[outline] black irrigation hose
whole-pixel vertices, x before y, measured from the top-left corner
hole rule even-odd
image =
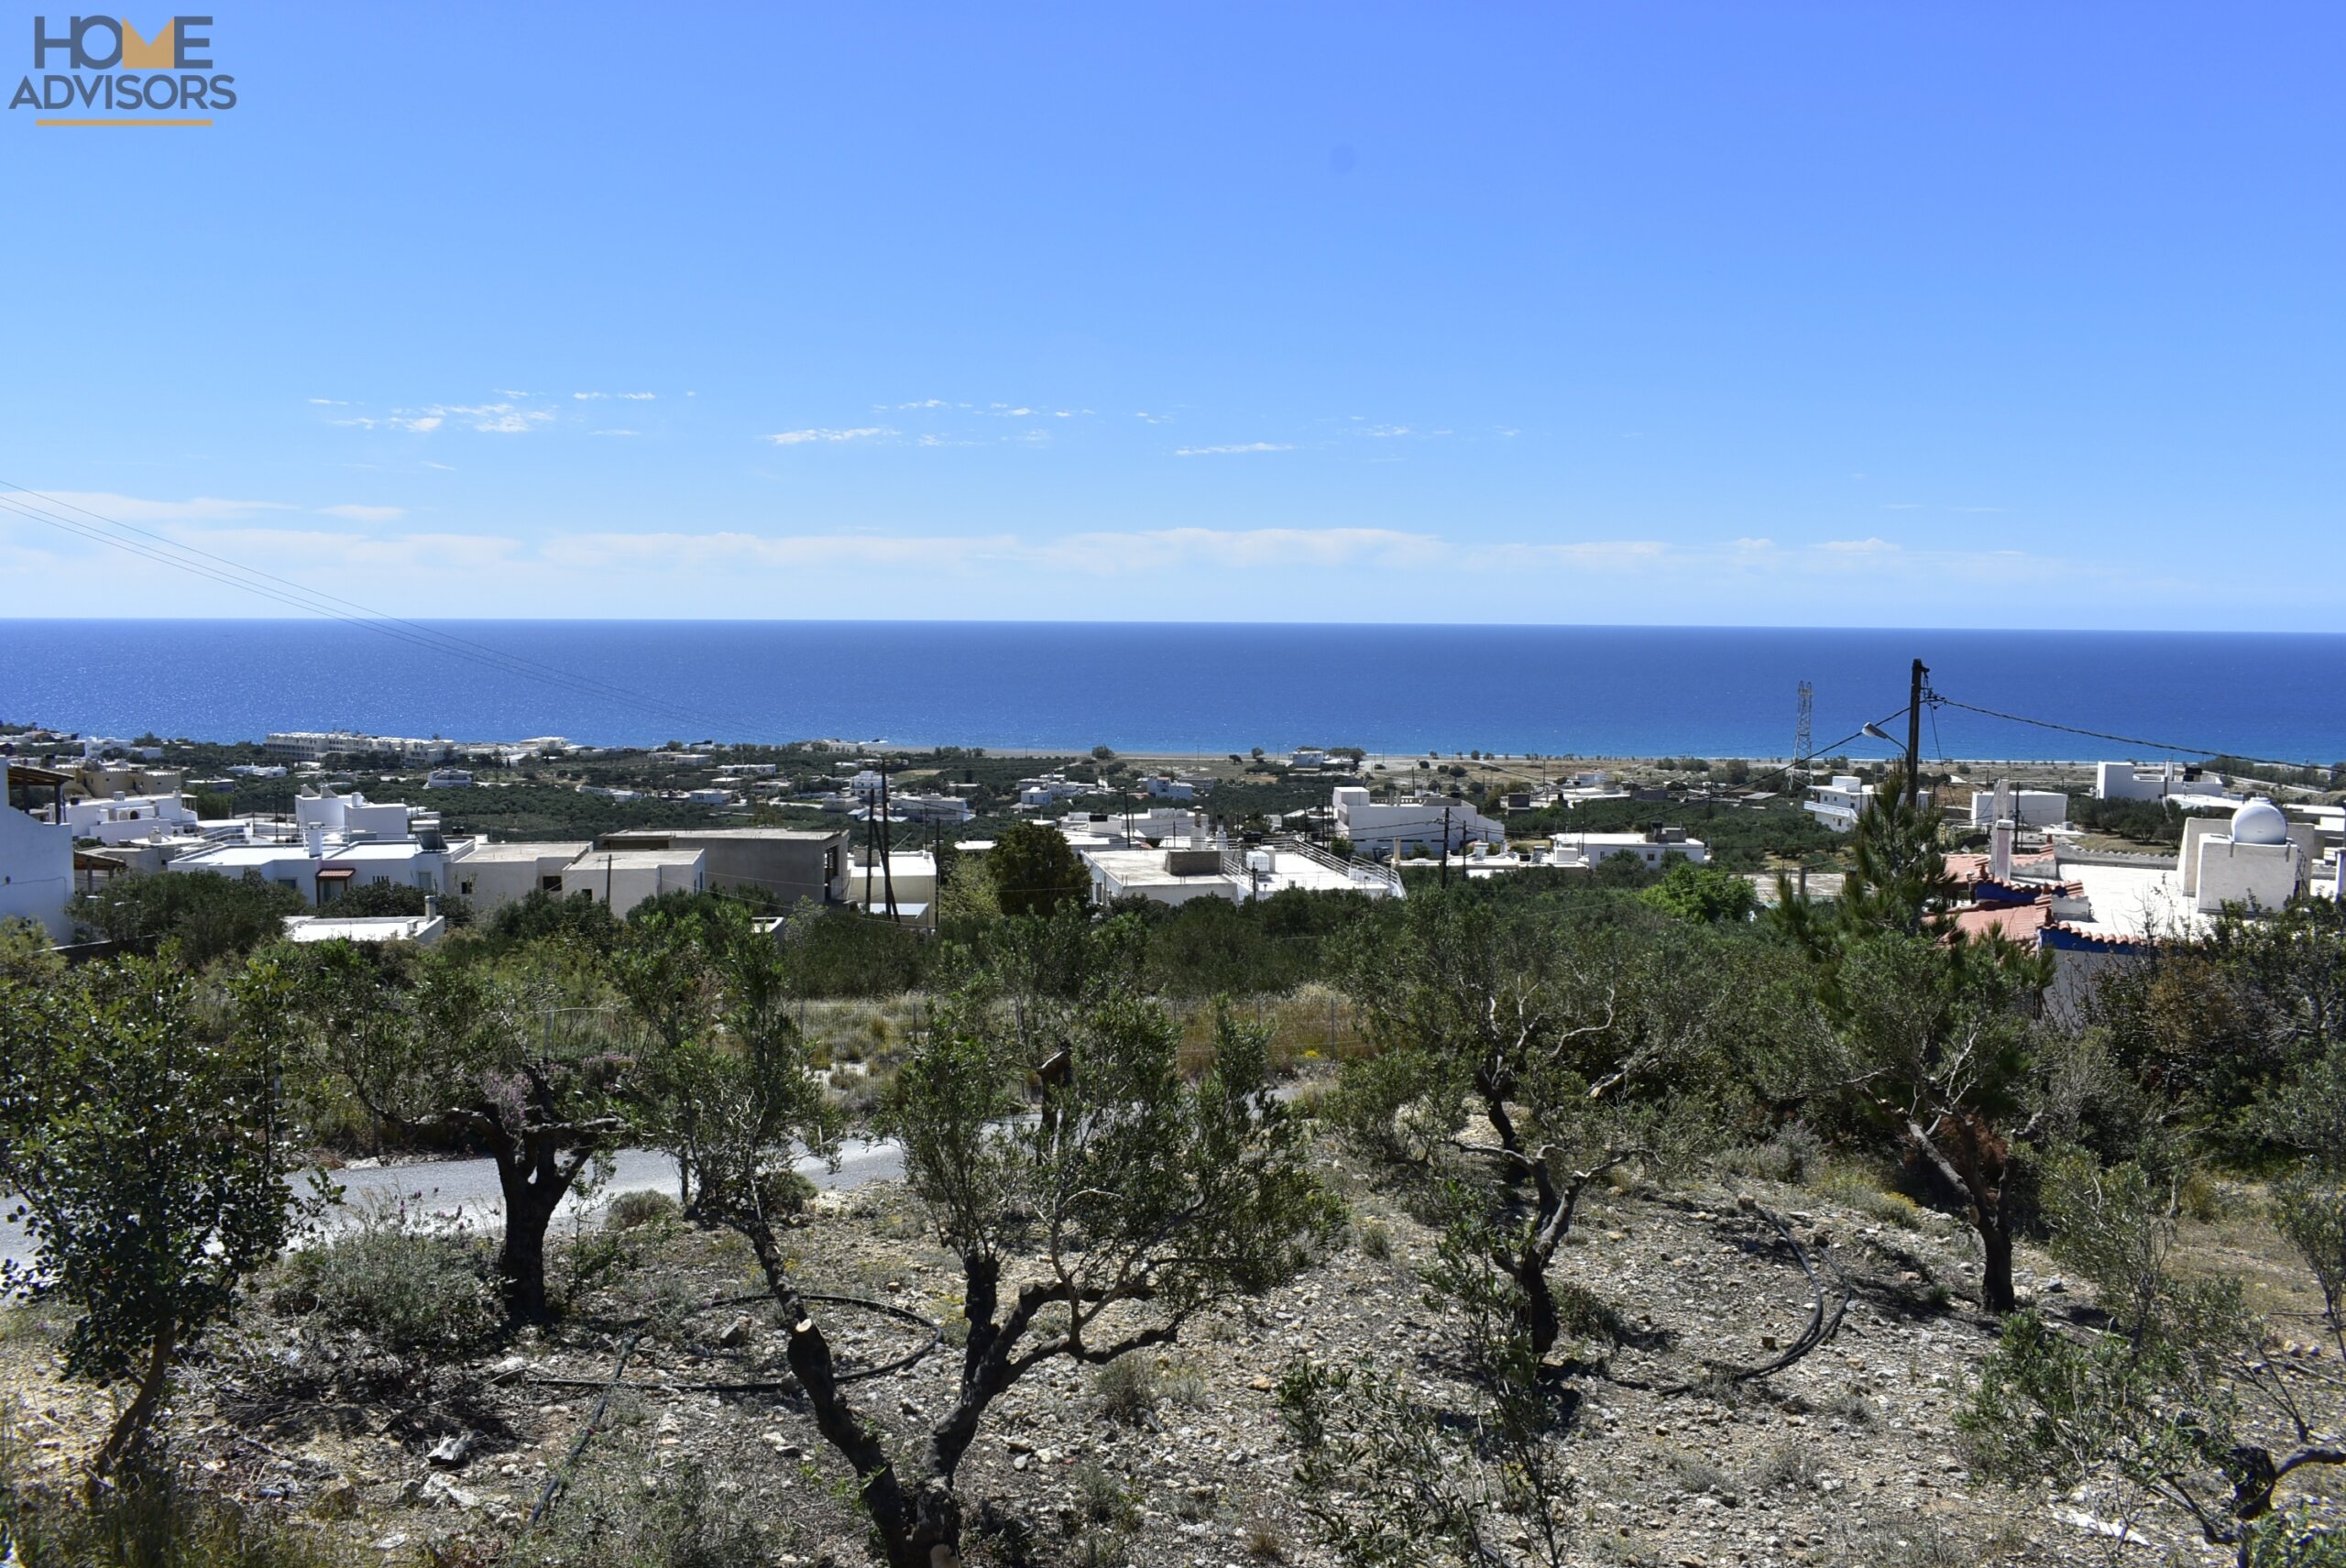
[[[885,1376],[918,1363],[939,1346],[943,1338],[942,1324],[906,1309],[872,1299],[803,1292],[795,1298],[801,1301],[856,1307],[903,1321],[929,1331],[929,1340],[903,1356],[880,1365],[837,1374],[835,1382],[844,1384]],[[672,1393],[758,1393],[788,1391],[797,1387],[796,1379],[787,1379],[731,1383],[656,1381],[651,1380],[615,1386]],[[577,1388],[605,1387],[604,1380],[531,1376],[524,1380],[534,1387]],[[762,1292],[712,1300],[695,1311],[707,1311],[728,1306],[773,1303],[773,1296]]]
[[[553,1471],[524,1528],[532,1528],[541,1522],[566,1482],[568,1475],[606,1417],[612,1394],[620,1387],[620,1379],[629,1360],[648,1329],[640,1328],[626,1342],[589,1419],[563,1462]]]
[[[1789,1245],[1813,1292],[1811,1319],[1799,1336],[1771,1361],[1753,1367],[1705,1361],[1707,1368],[1737,1383],[1768,1376],[1783,1370],[1836,1336],[1844,1320],[1850,1295],[1847,1280],[1826,1245],[1820,1242],[1818,1251],[1836,1285],[1836,1301],[1828,1321],[1826,1313],[1827,1289],[1808,1252],[1783,1220],[1769,1209],[1747,1199],[1741,1205],[1766,1221]],[[1688,1382],[1653,1390],[1659,1394],[1672,1395],[1693,1391],[1698,1384]]]
[[[639,1343],[650,1329],[639,1326],[624,1344],[608,1379],[578,1379],[532,1376],[523,1379],[532,1386],[552,1387],[599,1387],[603,1393],[565,1459],[555,1467],[523,1528],[524,1531],[541,1523],[565,1486],[570,1474],[606,1418],[611,1396],[622,1387],[669,1393],[768,1393],[787,1391],[798,1387],[795,1379],[730,1383],[623,1382],[624,1370]],[[929,1331],[929,1340],[906,1354],[881,1365],[839,1374],[834,1381],[841,1384],[880,1376],[908,1367],[928,1355],[943,1342],[942,1323],[891,1303],[858,1297],[809,1293],[796,1297],[801,1301],[855,1307],[909,1322]],[[773,1302],[772,1294],[763,1292],[718,1299],[694,1310],[696,1313],[730,1306]]]

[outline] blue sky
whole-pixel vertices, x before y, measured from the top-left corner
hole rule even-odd
[[[401,615],[1683,622],[2334,629],[2346,567],[2340,60],[2346,12],[2335,6],[1849,5],[727,6],[218,5],[210,49],[241,98],[211,129],[38,128],[21,107],[0,119],[16,233],[0,258],[13,329],[0,399],[0,478]],[[258,615],[282,609],[0,512],[0,564],[18,613]],[[31,70],[24,5],[0,40],[0,83]]]

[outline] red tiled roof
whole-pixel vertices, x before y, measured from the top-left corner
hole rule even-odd
[[[1957,911],[1951,925],[1968,938],[1979,938],[1993,933],[2020,943],[2033,944],[2037,933],[2053,923],[2050,899],[2042,899],[2030,904],[1998,906],[1980,906]]]

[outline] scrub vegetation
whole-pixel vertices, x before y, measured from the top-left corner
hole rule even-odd
[[[592,903],[526,899],[422,948],[281,944],[265,891],[192,875],[119,883],[84,915],[128,949],[71,966],[21,934],[0,944],[0,1174],[30,1236],[0,1329],[0,1529],[24,1564],[952,1563],[2064,1563],[2086,1553],[2242,1567],[2346,1561],[2330,1478],[2346,1453],[2346,921],[2305,904],[2101,972],[2083,1016],[2048,1010],[2042,958],[1950,929],[1943,825],[1890,789],[1859,826],[1838,900],[1755,908],[1748,881],[1719,871],[1411,883],[1405,900],[1287,894],[1255,904],[1091,909],[1045,829],[956,869],[934,934],[808,908],[768,932],[731,899],[668,896],[615,921]],[[487,1157],[503,1199],[491,1223],[435,1210],[425,1174],[397,1201],[333,1206],[331,1167],[431,1154]],[[612,1159],[646,1149],[670,1179],[611,1196]]]

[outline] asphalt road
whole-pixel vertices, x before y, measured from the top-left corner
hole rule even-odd
[[[332,1176],[344,1190],[340,1205],[326,1217],[329,1226],[349,1224],[367,1205],[408,1200],[436,1217],[490,1224],[502,1223],[501,1195],[492,1160],[478,1158],[336,1170]],[[820,1189],[850,1189],[903,1175],[902,1150],[893,1141],[848,1139],[836,1171],[819,1159],[801,1159],[796,1168]],[[586,1206],[590,1212],[621,1192],[644,1190],[675,1190],[678,1174],[672,1159],[655,1151],[628,1148],[617,1154],[612,1179],[597,1189]],[[32,1247],[22,1227],[0,1216],[0,1258],[11,1263],[31,1260]],[[556,1212],[556,1225],[568,1222],[582,1207],[573,1196]],[[305,1189],[306,1176],[295,1181]]]

